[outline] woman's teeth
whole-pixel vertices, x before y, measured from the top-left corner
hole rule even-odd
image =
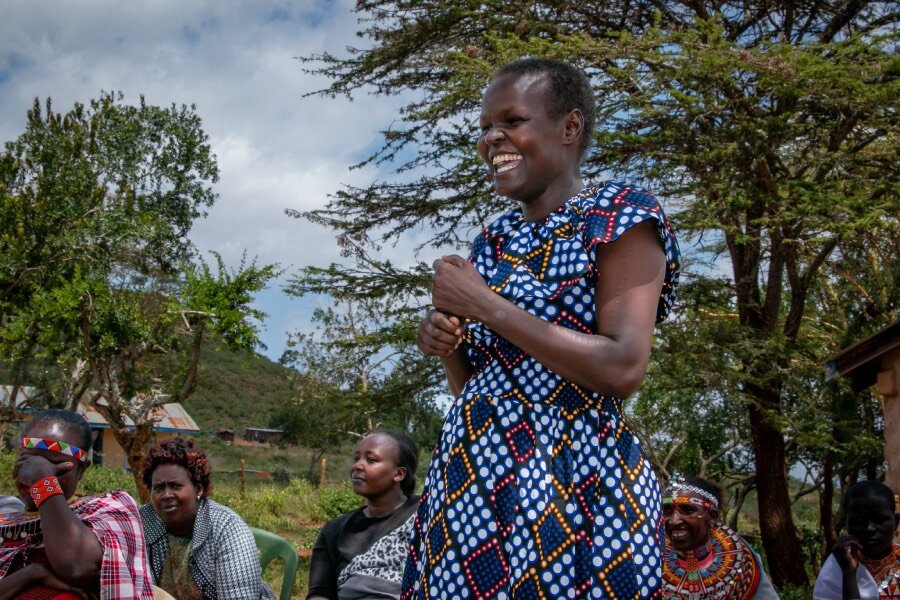
[[[492,158],[492,165],[495,167],[496,173],[503,173],[516,167],[523,156],[516,154],[500,154]]]

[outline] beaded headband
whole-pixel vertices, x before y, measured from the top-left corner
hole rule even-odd
[[[690,504],[709,509],[717,508],[712,503],[707,500],[690,496],[667,496],[662,499],[663,505],[672,504]]]
[[[41,438],[23,437],[21,443],[21,448],[54,451],[71,456],[75,459],[84,462],[89,461],[88,453],[84,450],[73,445],[58,440]]]
[[[718,499],[711,493],[698,487],[678,482],[671,482],[664,496],[670,497],[673,496],[675,491],[682,492],[692,493],[700,496],[711,504],[714,509],[718,510]]]

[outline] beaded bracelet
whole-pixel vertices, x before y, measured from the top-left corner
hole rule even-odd
[[[56,476],[47,476],[31,485],[30,494],[36,506],[39,507],[45,501],[52,496],[64,493]]]

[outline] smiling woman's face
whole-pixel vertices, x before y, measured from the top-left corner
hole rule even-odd
[[[667,541],[672,548],[681,552],[692,550],[703,545],[709,540],[711,528],[715,522],[716,515],[703,497],[691,492],[679,491],[676,498],[664,499],[663,510],[663,517]],[[689,500],[699,501],[706,504],[693,503]]]
[[[168,532],[174,535],[191,535],[199,504],[199,496],[202,491],[195,486],[191,480],[189,472],[185,467],[177,464],[161,464],[153,471],[151,481],[151,501],[156,512],[165,525]]]

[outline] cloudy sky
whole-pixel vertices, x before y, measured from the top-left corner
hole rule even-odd
[[[296,58],[327,50],[340,55],[348,45],[360,45],[352,0],[298,0],[291,2],[212,0],[134,2],[123,0],[90,0],[86,2],[0,0],[0,142],[16,138],[24,129],[26,112],[35,97],[52,97],[56,111],[65,112],[76,101],[86,102],[103,90],[121,90],[132,103],[143,93],[150,104],[195,103],[220,164],[221,179],[216,188],[220,198],[205,220],[196,224],[191,237],[204,250],[218,250],[232,266],[238,263],[244,250],[265,262],[278,262],[294,270],[306,264],[324,265],[339,259],[331,232],[284,215],[284,208],[303,210],[323,206],[329,194],[344,184],[364,185],[380,175],[372,170],[347,169],[380,141],[377,132],[396,117],[397,100],[361,96],[350,102],[344,99],[302,98],[303,94],[321,88],[325,83],[304,74]],[[270,314],[263,337],[269,357],[280,356],[287,330],[308,328],[309,310],[322,299],[288,299],[277,283],[259,297],[258,304]],[[401,257],[409,248],[400,247],[390,251]]]

